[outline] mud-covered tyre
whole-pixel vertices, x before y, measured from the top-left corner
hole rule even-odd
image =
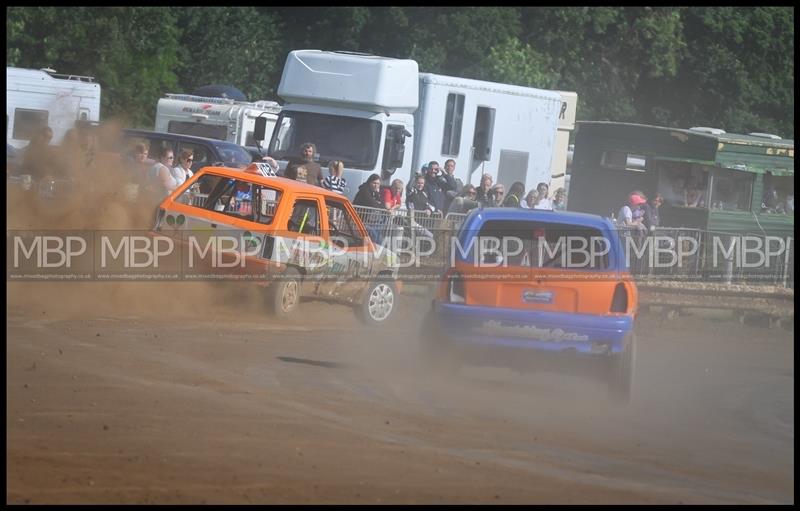
[[[364,300],[358,307],[358,314],[361,320],[366,324],[372,326],[377,326],[385,324],[393,315],[398,305],[398,294],[394,283],[388,279],[378,279],[370,284],[364,296]]]
[[[634,380],[634,373],[636,353],[636,337],[633,332],[629,332],[625,337],[623,341],[623,352],[612,356],[609,361],[608,372],[608,385],[609,397],[612,401],[624,404],[630,403],[632,396]]]
[[[299,271],[294,268],[290,267],[281,275],[280,280],[276,280],[270,287],[268,295],[268,305],[271,311],[276,317],[283,318],[291,318],[296,312],[300,302],[300,295],[302,279]]]

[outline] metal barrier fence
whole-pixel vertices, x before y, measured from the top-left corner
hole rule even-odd
[[[748,234],[746,241],[741,235],[688,228],[659,227],[648,233],[638,233],[634,231],[620,231],[632,275],[638,280],[681,280],[729,283],[759,283],[793,288],[794,274],[794,236],[785,237],[780,241],[777,236],[769,237],[762,234]],[[412,257],[417,257],[419,266],[446,268],[452,239],[468,214],[453,212],[444,217],[440,212],[432,213],[404,209],[392,210],[354,206],[374,242],[384,245],[396,252],[404,264]],[[751,261],[741,254],[742,245],[746,242],[763,247],[760,255],[756,252],[750,254]],[[208,195],[196,193],[192,198],[193,205],[202,205]],[[763,258],[760,264],[754,264],[753,258]]]
[[[768,236],[764,234],[742,234],[686,228],[660,228],[654,229],[649,235],[637,237],[635,233],[623,232],[623,240],[631,244],[628,254],[631,273],[639,279],[659,278],[673,280],[690,280],[725,283],[768,284],[793,288],[794,266],[794,236]]]
[[[794,239],[790,237],[781,242],[774,237],[752,234],[747,241],[760,243],[762,248],[769,247],[761,265],[740,257],[740,246],[731,247],[732,243],[743,243],[741,235],[688,228],[662,228],[638,235],[630,231],[620,231],[632,275],[639,280],[657,279],[719,282],[727,283],[769,284],[793,288],[794,266]],[[451,240],[462,224],[467,214],[452,213],[443,218],[440,214],[427,215],[423,212],[402,210],[390,212],[386,210],[355,206],[357,212],[364,222],[376,242],[381,243],[388,237],[405,238],[420,256],[419,266],[443,268],[447,265]],[[784,242],[783,251],[777,245]],[[391,248],[396,245],[384,243]],[[758,254],[750,254],[757,259]]]

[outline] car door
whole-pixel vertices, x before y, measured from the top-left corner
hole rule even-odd
[[[366,232],[355,218],[355,213],[345,200],[325,197],[326,213],[326,228],[323,235],[329,246],[329,258],[326,277],[322,282],[319,292],[320,296],[348,300],[355,299],[368,283],[373,260],[373,249]]]

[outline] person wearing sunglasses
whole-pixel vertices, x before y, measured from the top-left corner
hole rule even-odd
[[[193,155],[193,150],[188,149],[181,150],[177,165],[173,168],[173,176],[177,184],[176,187],[180,185],[193,176],[191,168],[194,160]]]

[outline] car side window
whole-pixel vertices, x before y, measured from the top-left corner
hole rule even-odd
[[[281,191],[257,185],[255,193],[255,221],[264,224],[271,224],[274,219],[281,196]]]
[[[312,200],[297,200],[294,205],[292,213],[287,226],[288,230],[302,234],[320,235],[319,214],[317,202]]]
[[[328,214],[328,222],[330,233],[331,242],[341,247],[355,247],[364,245],[364,240],[351,213],[346,208],[342,202],[334,200],[326,199],[326,203]]]

